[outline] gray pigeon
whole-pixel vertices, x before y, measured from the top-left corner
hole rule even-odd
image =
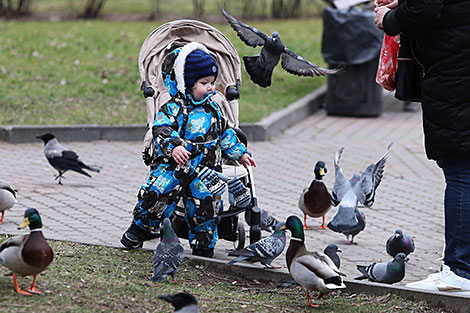
[[[229,14],[226,10],[222,9],[222,13],[226,18],[231,26],[237,33],[238,37],[247,45],[251,47],[263,46],[259,56],[244,56],[243,58],[246,69],[252,81],[262,87],[266,87],[271,85],[272,73],[282,56],[281,67],[289,73],[300,76],[322,76],[339,72],[335,69],[326,69],[319,67],[298,55],[284,46],[280,38],[279,33],[275,32],[270,37],[257,29],[239,21]]]
[[[414,251],[415,249],[414,241],[412,237],[408,235],[403,233],[402,229],[397,229],[393,235],[387,240],[386,245],[386,249],[387,253],[393,257],[399,253],[403,253],[406,255],[408,255]]]
[[[237,262],[244,261],[255,262],[259,262],[267,268],[276,268],[271,265],[272,261],[280,255],[283,251],[285,247],[286,243],[286,238],[285,231],[280,228],[286,224],[282,222],[277,224],[274,233],[270,236],[262,239],[248,246],[243,249],[233,251],[228,254],[230,256],[236,256],[238,257],[228,262],[227,264],[231,265]]]
[[[276,226],[279,222],[276,218],[269,214],[266,210],[260,209],[260,225],[261,229],[266,231],[273,232]],[[250,227],[251,225],[251,209],[247,209],[245,212],[245,220]]]
[[[57,138],[52,134],[48,133],[40,136],[36,136],[36,138],[41,139],[44,143],[44,153],[46,157],[51,166],[59,172],[55,179],[59,179],[59,184],[62,184],[61,179],[63,178],[63,174],[69,170],[71,170],[86,176],[90,177],[92,176],[83,170],[84,169],[90,170],[94,172],[100,172],[100,169],[93,168],[87,165],[81,161],[79,157],[75,152],[68,150],[58,142]]]
[[[362,175],[356,172],[350,180],[346,180],[342,170],[339,165],[339,161],[344,148],[343,146],[336,154],[334,162],[335,168],[335,180],[331,196],[332,205],[339,206],[338,212],[332,220],[327,226],[332,230],[336,232],[344,233],[347,237],[348,244],[353,244],[353,237],[365,228],[365,216],[363,212],[359,211],[357,207],[359,202],[367,207],[371,207],[375,199],[375,192],[382,179],[385,164],[393,143],[391,143],[388,148],[384,156],[376,163],[368,166]],[[348,238],[351,236],[351,240]]]
[[[338,269],[340,268],[340,259],[337,253],[339,252],[341,253],[342,252],[337,245],[333,244],[330,244],[326,246],[324,250],[324,254],[328,256],[331,259]]]
[[[158,298],[164,300],[173,305],[174,309],[174,312],[179,313],[200,313],[200,312],[196,298],[192,295],[184,292],[179,293],[174,295],[164,294],[158,296]]]
[[[384,283],[391,284],[399,282],[404,278],[405,274],[405,262],[409,261],[404,253],[399,253],[394,257],[394,261],[378,263],[375,262],[367,266],[357,265],[357,269],[363,274],[361,276],[354,278],[360,280],[368,278],[371,281]]]
[[[166,279],[167,275],[170,275],[176,283],[175,276],[184,258],[184,249],[174,230],[173,229],[169,218],[165,218],[163,222],[162,230],[160,231],[161,235],[161,241],[156,248],[153,263],[153,276],[149,279],[154,282],[160,282]]]
[[[17,203],[16,196],[16,190],[7,182],[0,179],[0,210],[2,214],[0,221],[0,225],[3,222],[5,211],[11,208]]]

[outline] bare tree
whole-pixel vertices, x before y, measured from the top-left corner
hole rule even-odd
[[[204,14],[204,10],[205,0],[193,0],[194,14],[195,15],[200,17],[201,16]]]
[[[83,16],[85,18],[95,18],[98,16],[106,1],[107,0],[87,0],[84,11]]]
[[[161,14],[161,6],[160,8],[161,1],[159,0],[150,0],[151,11],[150,16],[151,19],[154,19]]]
[[[280,18],[284,17],[284,13],[285,5],[283,0],[272,0],[272,17],[275,18]]]
[[[10,16],[15,17],[23,15],[27,15],[30,14],[31,10],[31,4],[32,0],[19,0],[15,2],[16,1],[9,0],[5,0],[6,4],[5,5],[3,0],[0,0],[0,16]]]

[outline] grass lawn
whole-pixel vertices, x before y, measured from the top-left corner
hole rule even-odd
[[[183,291],[193,293],[198,300],[201,312],[333,312],[338,313],[371,312],[427,312],[438,313],[447,311],[434,307],[430,307],[423,303],[411,302],[392,295],[378,297],[369,295],[341,293],[337,295],[329,295],[313,303],[320,304],[320,308],[312,309],[306,306],[305,293],[300,287],[285,289],[276,289],[273,284],[261,284],[256,281],[240,280],[201,266],[191,267],[184,262],[177,275],[178,284],[174,284],[170,279],[157,285],[147,280],[152,276],[152,266],[153,252],[144,250],[130,251],[112,248],[57,241],[49,241],[55,253],[55,259],[49,268],[38,276],[37,287],[44,293],[39,296],[22,296],[13,291],[13,281],[11,276],[3,276],[9,272],[5,267],[0,270],[0,310],[5,313],[10,312],[172,312],[171,306],[157,298],[159,294],[168,293],[172,294]],[[32,282],[32,277],[18,278],[21,288],[27,288]],[[6,236],[0,235],[0,241],[4,240]]]
[[[146,21],[140,22],[84,21],[83,20],[57,22],[17,21],[0,21],[0,105],[0,125],[29,124],[143,124],[146,120],[145,103],[140,91],[137,60],[141,45],[146,36],[162,23]],[[272,87],[266,89],[257,86],[250,81],[243,67],[240,106],[240,122],[255,122],[314,90],[325,83],[325,78],[300,77],[288,74],[279,65],[274,71]],[[302,56],[319,65],[325,66],[321,53],[321,19],[303,19],[298,20],[254,21],[250,24],[269,34],[275,30],[279,32],[285,45]],[[260,50],[246,47],[227,24],[214,25],[230,39],[241,56],[258,54]]]

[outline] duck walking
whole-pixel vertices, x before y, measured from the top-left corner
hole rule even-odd
[[[1,213],[0,224],[2,224],[4,219],[5,211],[13,207],[17,202],[16,195],[16,191],[9,183],[5,181],[0,179],[0,209]]]
[[[41,230],[42,226],[42,222],[37,209],[30,208],[25,211],[23,222],[19,226],[20,229],[30,226],[30,234],[12,237],[3,242],[0,246],[0,263],[12,271],[15,288],[15,291],[23,295],[40,294],[41,292],[36,287],[36,283],[37,275],[45,270],[53,260],[53,251],[44,237]],[[32,285],[24,290],[20,290],[17,280],[17,274],[23,276],[34,276]]]
[[[338,289],[346,288],[343,282],[342,276],[347,276],[339,270],[331,259],[323,253],[309,252],[306,248],[304,242],[304,232],[301,220],[296,216],[289,216],[283,228],[291,231],[291,238],[286,255],[286,262],[292,278],[306,290],[307,304],[312,307],[319,307],[310,303],[310,291],[320,291],[319,298],[328,293]]]
[[[312,229],[306,223],[307,215],[310,217],[322,217],[323,221],[319,229],[328,229],[325,223],[325,215],[331,207],[331,196],[326,186],[323,181],[323,177],[326,175],[327,171],[324,161],[318,161],[315,166],[314,171],[314,178],[309,187],[304,189],[299,199],[298,204],[299,207],[304,214],[304,229]]]

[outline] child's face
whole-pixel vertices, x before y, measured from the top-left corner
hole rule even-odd
[[[201,78],[195,82],[195,83],[192,90],[192,97],[196,100],[202,100],[204,95],[209,92],[209,93],[214,91],[215,87],[215,76],[208,76]]]

